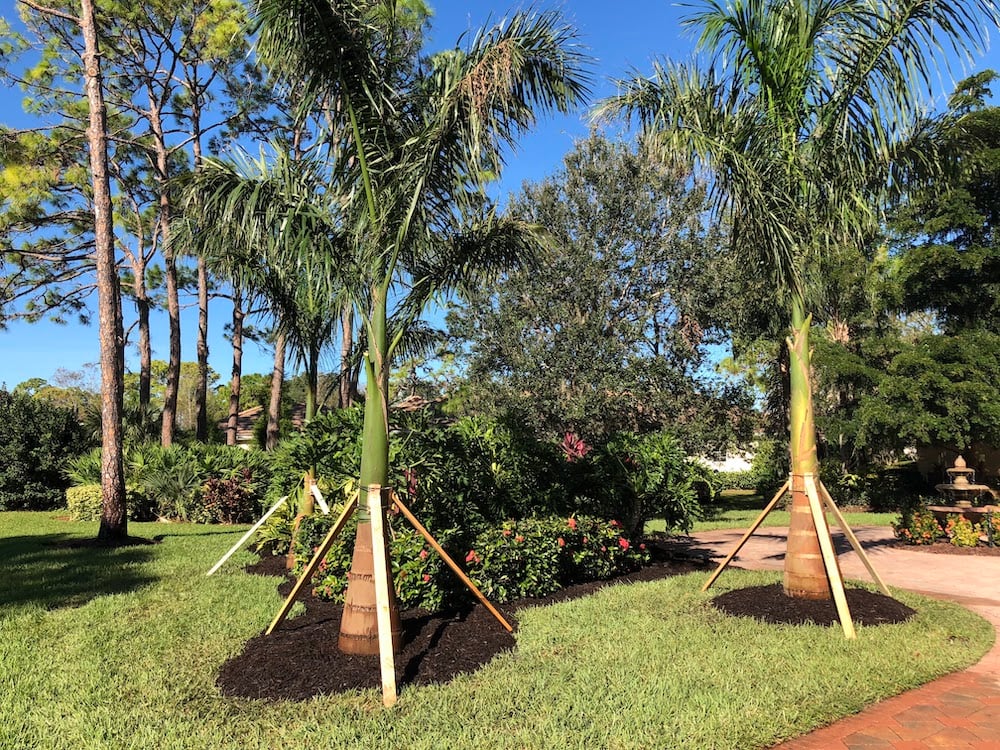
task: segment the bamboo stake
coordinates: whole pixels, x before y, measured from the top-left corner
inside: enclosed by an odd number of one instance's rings
[[[393,493],[393,502],[400,511],[452,570],[462,582],[500,623],[509,632],[513,632],[513,627],[507,621],[440,545],[432,535],[403,503],[397,495]]]
[[[256,532],[281,505],[287,501],[287,495],[278,500],[220,559],[206,574],[208,577],[212,575],[249,539],[252,534]]]
[[[820,492],[827,506],[835,517],[839,526],[847,537],[855,551],[869,572],[877,586],[884,595],[892,597],[890,591],[873,566],[870,559],[843,515],[833,500],[824,484],[820,480],[818,484]]]
[[[383,702],[384,707],[392,707],[397,701],[397,692],[390,609],[390,601],[388,567],[389,563],[386,552],[386,543],[384,527],[385,516],[382,500],[382,488],[378,485],[370,485],[368,489],[367,500],[370,517],[374,570],[374,578],[376,601]]]
[[[829,530],[817,489],[815,474],[804,474],[803,477],[811,511],[823,558],[840,621],[846,638],[851,639],[856,638],[856,634],[846,598],[844,586]]]
[[[357,498],[351,498],[346,504],[341,514],[297,581],[280,610],[264,634],[270,635],[285,619],[301,589],[305,586],[321,563],[337,537],[341,533],[356,506]]]
[[[762,512],[743,536],[736,546],[729,554],[719,565],[708,581],[704,584],[701,590],[704,592],[712,585],[723,571],[739,552],[753,533],[757,530],[767,516],[773,509],[779,500],[785,493],[789,487],[789,481],[787,479]]]

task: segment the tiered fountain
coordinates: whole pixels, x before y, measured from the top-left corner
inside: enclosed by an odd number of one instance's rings
[[[958,456],[953,467],[945,470],[949,481],[935,485],[936,490],[951,501],[951,506],[929,506],[930,510],[940,517],[953,513],[963,514],[975,523],[986,513],[1000,510],[997,506],[979,504],[985,499],[994,499],[994,492],[989,486],[975,483],[975,469],[970,469],[962,456]]]

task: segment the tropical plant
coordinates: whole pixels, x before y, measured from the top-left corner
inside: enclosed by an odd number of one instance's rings
[[[842,246],[863,243],[869,236],[888,189],[899,185],[904,156],[931,167],[936,154],[927,128],[920,129],[920,103],[942,46],[962,51],[983,46],[985,29],[997,23],[997,8],[989,1],[906,0],[897,4],[866,0],[786,2],[782,0],[708,0],[687,21],[700,31],[699,46],[710,55],[711,65],[656,63],[652,76],[620,82],[620,92],[601,107],[605,114],[623,113],[639,120],[649,149],[666,158],[692,158],[712,174],[716,213],[730,221],[733,251],[745,254],[748,267],[766,270],[791,324],[789,348],[792,511],[784,583],[786,594],[807,598],[830,598],[830,589],[806,495],[804,476],[819,475],[810,378],[809,307],[818,288],[817,262]]]
[[[567,111],[583,99],[582,52],[556,14],[518,14],[491,30],[475,35],[466,49],[456,48],[418,61],[406,2],[342,0],[258,0],[259,53],[281,79],[301,88],[303,102],[326,101],[343,149],[338,157],[337,193],[344,198],[352,250],[354,280],[349,290],[363,327],[367,348],[363,364],[367,384],[360,487],[387,486],[389,478],[388,384],[390,367],[408,325],[434,296],[448,292],[475,277],[481,279],[525,255],[539,234],[525,223],[501,219],[485,199],[484,185],[501,171],[505,149],[515,145],[518,135],[533,124],[539,111]],[[341,629],[341,649],[369,653],[377,652],[373,583],[370,575],[353,576]],[[373,570],[370,554],[360,553],[351,564],[357,573]],[[367,510],[361,508],[358,539],[371,533]]]

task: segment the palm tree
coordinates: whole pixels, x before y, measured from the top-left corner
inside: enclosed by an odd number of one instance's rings
[[[619,94],[601,105],[600,115],[624,114],[639,121],[647,144],[667,155],[689,155],[713,176],[717,213],[731,220],[733,250],[745,256],[749,266],[771,274],[777,300],[790,320],[790,445],[793,500],[784,578],[785,592],[792,597],[825,599],[831,596],[803,478],[819,475],[810,380],[809,308],[821,281],[815,277],[816,260],[843,242],[862,242],[867,228],[877,222],[888,190],[898,187],[904,137],[919,125],[921,96],[928,91],[936,59],[953,52],[964,53],[983,44],[986,20],[995,25],[998,12],[988,0],[907,0],[891,3],[874,0],[708,0],[686,23],[700,31],[699,48],[710,55],[710,65],[657,63],[652,75],[620,82]],[[906,155],[919,158],[922,151],[910,148]]]
[[[552,14],[516,14],[507,22],[475,37],[466,50],[453,49],[417,62],[415,36],[407,15],[410,3],[392,0],[258,0],[259,52],[271,69],[287,82],[304,87],[306,102],[331,101],[332,132],[340,135],[336,182],[330,189],[344,197],[353,248],[355,280],[350,290],[367,346],[364,361],[366,392],[360,484],[363,488],[388,485],[388,385],[390,364],[408,327],[434,296],[447,293],[474,277],[482,279],[529,252],[539,234],[526,225],[500,218],[486,201],[484,185],[501,170],[505,150],[515,145],[518,134],[533,124],[537,114],[550,110],[568,111],[582,101],[586,88],[582,52],[574,43],[574,35]],[[340,649],[354,653],[378,653],[370,517],[360,508],[356,547],[340,633]]]

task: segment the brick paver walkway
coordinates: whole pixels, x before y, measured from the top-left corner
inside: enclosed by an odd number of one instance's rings
[[[782,750],[878,750],[882,749],[913,750],[940,748],[1000,750],[1000,557],[940,555],[889,547],[886,543],[892,539],[891,529],[881,527],[854,529],[877,571],[887,584],[930,596],[958,602],[990,620],[999,633],[997,643],[981,661],[964,672],[953,674],[872,706],[858,714],[778,746]],[[757,531],[732,564],[749,569],[782,569],[787,528],[767,528]],[[724,557],[744,534],[738,529],[695,533],[696,544]],[[839,533],[834,532],[842,571],[846,579],[870,580],[867,571]]]

